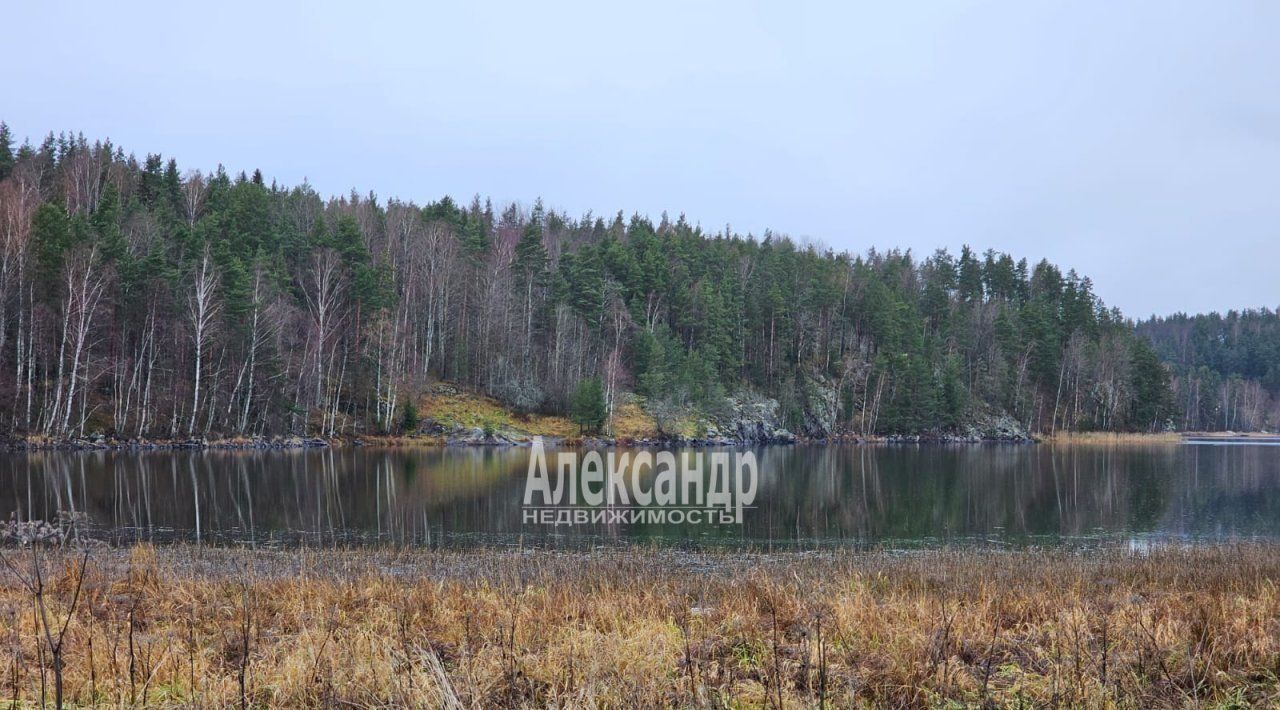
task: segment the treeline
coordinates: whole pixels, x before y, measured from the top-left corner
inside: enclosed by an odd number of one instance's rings
[[[1280,425],[1280,312],[1261,308],[1256,310],[1230,311],[1224,316],[1217,313],[1190,316],[1179,314],[1166,318],[1155,318],[1137,323],[1138,332],[1151,340],[1156,351],[1171,366],[1177,426],[1185,430],[1275,431]]]
[[[837,430],[880,433],[958,430],[1006,415],[1030,430],[1156,430],[1174,418],[1165,370],[1129,321],[1097,300],[1087,277],[993,252],[936,253],[922,260],[907,252],[838,253],[767,232],[759,237],[707,232],[684,219],[584,215],[576,219],[544,208],[442,200],[425,205],[358,195],[326,200],[305,184],[291,188],[265,183],[261,174],[185,171],[157,154],[138,160],[111,144],[66,134],[16,148],[6,129],[0,141],[0,223],[4,238],[0,294],[0,422],[11,431],[61,437],[99,431],[128,437],[297,433],[334,435],[396,430],[407,403],[435,380],[449,380],[483,391],[523,411],[566,412],[582,381],[598,379],[610,411],[626,391],[641,394],[661,425],[691,411],[714,413],[730,408],[728,397],[749,393],[777,398],[788,426],[814,435]]]

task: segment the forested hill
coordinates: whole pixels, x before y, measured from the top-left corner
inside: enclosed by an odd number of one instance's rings
[[[1162,359],[1170,364],[1173,374],[1175,424],[1184,429],[1227,430],[1274,430],[1280,426],[1280,312],[1262,308],[1257,310],[1231,311],[1224,316],[1216,313],[1192,316],[1181,314],[1166,318],[1156,318],[1138,323],[1138,332],[1151,340]]]
[[[777,399],[786,425],[803,433],[957,431],[1003,418],[1040,432],[1070,429],[1152,430],[1183,416],[1172,404],[1165,369],[1132,324],[1097,300],[1087,278],[998,253],[836,253],[769,233],[755,237],[704,231],[683,218],[569,216],[544,209],[442,200],[423,205],[356,194],[327,200],[309,187],[266,184],[260,174],[190,171],[156,154],[138,160],[113,145],[68,135],[17,147],[6,130],[0,143],[0,227],[4,234],[0,282],[0,422],[6,430],[60,437],[90,432],[153,436],[306,433],[328,435],[397,430],[407,403],[434,381],[444,380],[494,396],[517,410],[564,412],[583,382],[599,382],[608,406],[635,392],[660,419],[719,412],[745,397]]]

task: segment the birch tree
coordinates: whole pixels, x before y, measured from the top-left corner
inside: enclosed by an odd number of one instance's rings
[[[335,361],[334,334],[342,319],[340,311],[344,281],[342,260],[337,252],[328,248],[320,248],[312,255],[310,266],[303,278],[301,288],[311,319],[312,331],[309,348],[313,365],[314,393],[313,405],[327,414],[331,406],[330,387]]]
[[[182,198],[183,215],[189,228],[194,228],[196,222],[201,214],[204,204],[207,188],[203,175],[198,171],[190,171],[186,176],[182,184],[181,194]]]
[[[99,305],[107,285],[107,271],[101,263],[96,245],[76,248],[67,258],[64,268],[65,303],[63,312],[56,393],[47,431],[68,436],[72,430],[72,419],[78,387],[85,376],[87,352]],[[87,415],[84,411],[76,424],[78,428]]]
[[[213,262],[210,248],[206,246],[191,276],[192,281],[187,300],[187,312],[191,327],[191,334],[194,350],[194,364],[192,382],[191,414],[187,432],[193,436],[197,430],[197,417],[200,411],[205,356],[208,349],[220,305],[217,300],[218,277],[216,268]]]

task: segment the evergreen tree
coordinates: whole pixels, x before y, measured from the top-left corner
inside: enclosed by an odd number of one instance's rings
[[[73,244],[73,234],[71,220],[61,205],[54,203],[44,203],[37,210],[32,220],[32,248],[40,281],[49,286],[56,280],[61,270],[64,257]]]
[[[1133,428],[1155,432],[1165,424],[1164,419],[1169,416],[1170,394],[1168,373],[1150,346],[1142,340],[1134,340],[1132,347],[1131,361],[1133,372],[1134,401],[1132,409]]]
[[[417,431],[419,424],[419,417],[416,405],[410,397],[405,403],[401,419],[401,428],[403,432],[411,434]]]
[[[15,162],[15,156],[13,148],[13,139],[9,128],[6,123],[0,121],[0,181],[11,175]]]
[[[598,378],[588,378],[579,383],[573,394],[571,410],[571,419],[580,427],[580,433],[592,433],[600,431],[606,420],[606,406],[602,383]]]

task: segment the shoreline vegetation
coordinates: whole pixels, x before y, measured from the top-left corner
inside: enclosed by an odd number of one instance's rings
[[[790,553],[698,552],[640,547],[564,553],[532,550],[251,550],[179,546],[118,548],[36,548],[42,588],[21,584],[36,577],[32,548],[5,548],[0,580],[1,703],[22,706],[53,701],[56,690],[71,704],[241,706],[620,707],[932,707],[958,705],[1079,707],[1264,706],[1280,702],[1280,545],[1241,544],[1198,547],[1110,548],[1095,551],[956,549]]]
[[[816,439],[797,437],[784,441],[746,441],[726,438],[644,437],[618,437],[545,435],[544,440],[549,446],[592,447],[707,447],[761,445],[911,445],[1038,444],[1062,446],[1108,446],[1170,444],[1193,440],[1202,442],[1263,443],[1280,442],[1280,436],[1265,432],[1183,432],[1137,433],[1077,432],[1050,436],[1015,439],[965,438],[923,435],[903,436],[875,436],[839,435]],[[534,435],[504,436],[452,439],[448,437],[427,435],[328,437],[251,437],[227,439],[131,440],[106,437],[59,440],[32,438],[13,439],[0,444],[0,451],[11,452],[64,451],[106,451],[129,452],[193,450],[242,451],[276,451],[359,447],[382,448],[509,447],[529,446]]]
[[[148,450],[281,450],[359,446],[382,447],[516,446],[529,444],[536,435],[553,444],[594,446],[709,446],[763,444],[876,444],[1027,443],[1107,445],[1164,443],[1195,439],[1265,440],[1270,434],[1259,432],[1120,432],[1074,431],[1030,436],[1013,425],[1003,430],[890,435],[837,432],[821,437],[797,435],[779,427],[776,421],[732,421],[719,427],[697,412],[667,425],[666,431],[647,410],[642,399],[634,397],[618,408],[600,434],[584,435],[575,423],[558,416],[519,413],[488,397],[462,391],[450,385],[441,385],[416,400],[420,419],[412,433],[316,437],[294,436],[262,436],[156,439],[115,437],[104,435],[63,438],[40,436],[16,436],[4,441],[0,447],[8,451],[79,450],[143,451]]]
[[[312,449],[373,448],[515,447],[529,446],[534,436],[499,436],[470,439],[456,439],[427,435],[400,435],[394,436],[337,437],[331,439],[315,437],[252,437],[225,439],[133,440],[105,437],[59,440],[36,438],[13,439],[0,444],[0,450],[10,453],[56,451],[102,451],[125,452],[197,450],[236,451],[290,451]],[[1233,441],[1241,443],[1278,441],[1273,435],[1258,433],[1231,434],[1221,433],[1203,437],[1180,433],[1160,433],[1096,434],[1086,433],[1019,439],[972,439],[918,435],[907,437],[881,436],[834,436],[818,439],[798,437],[785,441],[752,442],[739,440],[672,437],[628,438],[565,436],[545,436],[544,441],[548,446],[593,447],[690,447],[805,445],[956,445],[994,444],[1099,445],[1107,446],[1179,443],[1189,439]]]

